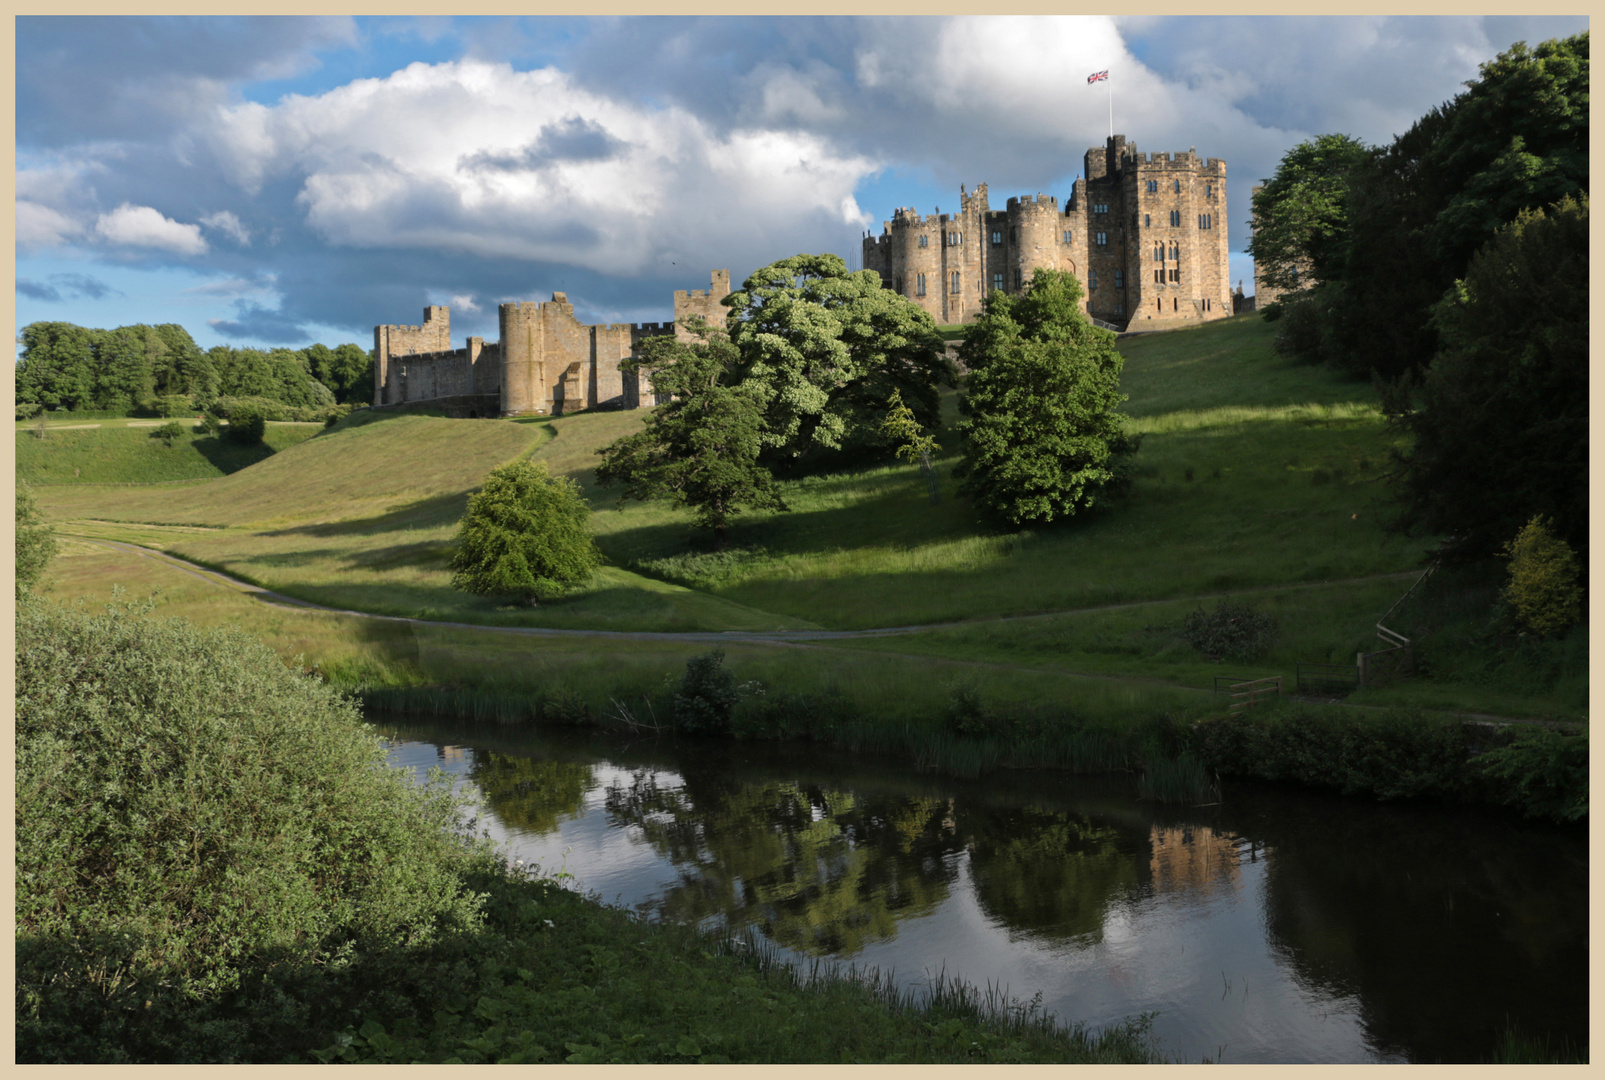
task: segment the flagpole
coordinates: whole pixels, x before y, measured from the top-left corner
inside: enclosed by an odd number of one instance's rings
[[[1106,77],[1105,81],[1109,84],[1109,114],[1110,132],[1109,136],[1112,141],[1114,133],[1112,119],[1112,78]]]

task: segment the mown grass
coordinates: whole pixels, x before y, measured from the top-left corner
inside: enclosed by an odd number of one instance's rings
[[[1270,609],[1283,625],[1280,644],[1257,666],[1290,675],[1293,662],[1351,663],[1355,652],[1374,647],[1374,621],[1407,586],[1427,543],[1387,537],[1388,490],[1379,478],[1392,443],[1367,386],[1280,359],[1270,348],[1271,326],[1256,319],[1233,319],[1190,330],[1125,339],[1127,410],[1143,439],[1130,494],[1107,510],[1049,528],[1012,533],[991,531],[953,491],[955,393],[949,390],[938,470],[945,498],[932,507],[915,467],[881,466],[782,481],[791,512],[743,515],[730,530],[731,547],[714,553],[694,537],[688,514],[663,504],[622,503],[593,484],[597,449],[640,425],[643,413],[611,412],[515,422],[360,414],[325,434],[226,478],[184,488],[43,488],[40,505],[72,530],[158,546],[289,595],[341,608],[488,625],[651,631],[750,631],[966,623],[1012,616],[1041,617],[839,645],[833,656],[899,654],[1201,687],[1212,678],[1212,666],[1178,641],[1174,626],[1193,607],[1229,593]],[[469,494],[492,467],[526,453],[578,481],[595,508],[592,525],[610,566],[585,589],[536,609],[511,607],[451,590],[448,564],[455,527]],[[1564,687],[1507,684],[1453,661],[1449,634],[1440,644],[1436,678],[1367,693],[1376,701],[1527,715],[1581,715],[1586,708],[1586,674],[1571,672]]]
[[[244,445],[214,436],[197,433],[193,418],[177,420],[185,431],[168,444],[150,435],[163,421],[100,420],[98,427],[47,426],[44,439],[37,437],[37,425],[19,425],[15,437],[17,478],[35,484],[140,484],[212,479],[235,473],[320,433],[322,424],[270,423],[261,444]]]

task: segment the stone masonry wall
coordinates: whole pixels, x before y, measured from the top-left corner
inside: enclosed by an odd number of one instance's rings
[[[450,350],[448,308],[428,307],[423,327],[376,326],[375,331],[376,406],[424,402],[444,403],[465,415],[487,415],[485,401],[495,402],[494,415],[556,415],[587,408],[638,408],[655,402],[643,401],[644,380],[620,368],[645,337],[673,334],[690,341],[679,320],[695,313],[722,328],[727,311],[720,302],[730,292],[728,270],[713,271],[710,290],[674,293],[675,323],[581,325],[564,293],[554,293],[551,301],[507,303],[499,307],[500,343],[470,337],[464,349]]]
[[[1061,213],[1056,197],[1010,197],[1003,212],[989,209],[985,183],[961,195],[960,212],[923,217],[910,208],[898,208],[879,234],[863,238],[863,266],[880,274],[884,284],[917,303],[941,325],[974,320],[987,292],[1020,290],[1038,267],[1075,273],[1086,294],[1089,315],[1134,330],[1200,322],[1232,315],[1224,161],[1199,158],[1192,149],[1183,154],[1142,154],[1121,134],[1086,152],[1083,171]]]

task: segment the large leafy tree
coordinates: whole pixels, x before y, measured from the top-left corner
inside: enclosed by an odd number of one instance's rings
[[[601,562],[588,528],[589,509],[574,481],[549,475],[544,465],[522,460],[491,471],[482,489],[470,497],[452,560],[452,587],[479,595],[510,598],[534,606],[539,600],[552,598],[592,577]]]
[[[950,371],[931,316],[906,298],[884,288],[874,271],[849,272],[840,256],[823,254],[792,256],[757,271],[726,299],[728,335],[736,351],[733,380],[749,386],[763,408],[764,428],[761,437],[768,458],[787,464],[808,453],[885,452],[891,445],[879,428],[891,393],[898,391],[923,428],[939,427],[939,384]]]
[[[1416,409],[1400,420],[1415,437],[1400,474],[1401,527],[1447,534],[1445,555],[1454,561],[1495,555],[1536,514],[1551,519],[1556,534],[1587,557],[1588,524],[1588,214],[1586,197],[1564,200],[1549,212],[1526,211],[1473,258],[1467,272],[1436,308],[1433,319],[1442,344],[1420,390]]]
[[[57,553],[58,546],[53,527],[43,518],[31,489],[25,482],[19,482],[15,491],[15,518],[14,563],[16,598],[20,601],[33,592],[39,584],[49,563]]]
[[[1345,134],[1326,134],[1300,144],[1285,154],[1275,173],[1253,197],[1253,235],[1247,248],[1255,261],[1257,278],[1278,290],[1301,290],[1320,280],[1329,280],[1341,275],[1348,237],[1346,204],[1352,170],[1368,154],[1363,143]]]
[[[664,401],[647,419],[643,429],[602,449],[596,480],[605,487],[622,487],[621,498],[646,499],[663,498],[693,509],[697,526],[711,531],[716,548],[723,545],[728,524],[743,508],[786,510],[769,468],[760,462],[764,432],[763,397],[756,383],[749,381],[730,386],[728,379],[739,358],[730,342],[717,334],[691,345],[666,335],[642,342],[635,365],[648,372],[654,392]]]
[[[1588,32],[1544,43],[1532,50],[1520,42],[1482,67],[1465,92],[1427,114],[1389,146],[1373,152],[1357,168],[1350,183],[1347,256],[1340,284],[1325,297],[1324,317],[1334,359],[1354,374],[1392,381],[1420,376],[1438,347],[1431,310],[1465,270],[1471,256],[1523,211],[1544,207],[1588,189]]]
[[[1100,504],[1125,486],[1124,460],[1137,446],[1123,430],[1119,376],[1124,361],[1114,347],[1114,335],[1093,326],[1081,310],[1082,291],[1073,274],[1039,269],[1022,294],[991,293],[960,354],[970,371],[960,403],[963,458],[954,474],[964,480],[961,489],[989,516],[1013,526],[1054,521]]]

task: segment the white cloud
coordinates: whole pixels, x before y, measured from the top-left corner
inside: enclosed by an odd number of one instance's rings
[[[125,245],[163,249],[187,255],[202,255],[209,249],[198,225],[181,223],[165,217],[158,211],[148,206],[135,206],[125,202],[109,213],[100,215],[95,225],[95,232],[111,242]]]
[[[480,311],[480,306],[471,295],[451,295],[449,299],[449,306],[456,311],[467,313]]]
[[[241,246],[250,246],[250,233],[234,213],[225,210],[201,217],[200,223],[221,232],[230,237]]]
[[[84,231],[81,224],[62,212],[32,201],[18,198],[16,202],[16,242],[19,248],[30,249],[59,246]]]
[[[520,73],[506,64],[465,61],[435,65],[416,63],[384,79],[362,79],[317,97],[288,97],[272,108],[248,102],[223,111],[212,135],[215,153],[236,184],[252,192],[274,176],[300,176],[299,205],[308,224],[327,241],[340,246],[431,249],[491,257],[559,262],[608,273],[633,274],[684,265],[766,262],[799,249],[821,225],[838,228],[867,221],[850,202],[853,189],[878,163],[835,149],[828,139],[807,132],[754,125],[720,132],[683,109],[624,102],[578,88],[567,74],[550,68]],[[554,137],[554,133],[584,131],[585,140]],[[795,107],[812,107],[795,94]]]
[[[267,281],[252,280],[238,277],[208,281],[200,285],[183,290],[184,294],[232,297],[239,297],[249,295],[273,295],[272,275],[267,275]]]

